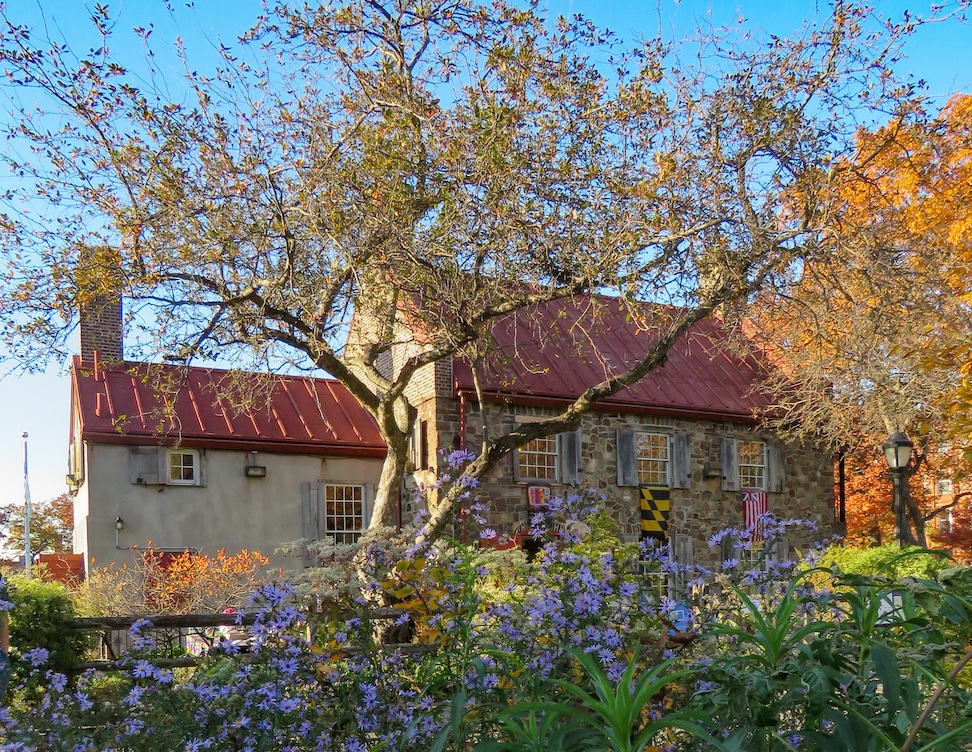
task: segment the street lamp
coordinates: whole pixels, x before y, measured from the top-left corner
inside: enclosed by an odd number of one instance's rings
[[[904,547],[908,525],[903,493],[904,473],[910,461],[914,444],[902,431],[894,431],[882,446],[887,464],[892,474],[893,488],[893,506],[895,511],[896,527],[896,537],[898,541],[899,547]]]

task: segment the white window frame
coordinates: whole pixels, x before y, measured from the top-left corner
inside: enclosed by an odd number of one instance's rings
[[[201,469],[200,454],[198,450],[194,449],[179,448],[166,450],[165,459],[166,484],[170,485],[185,486],[197,486],[201,485]],[[174,477],[173,468],[173,461],[178,456],[192,458],[191,465],[180,464],[181,468],[191,467],[192,473],[192,478],[188,479],[178,477]]]
[[[669,486],[672,450],[670,433],[638,432],[636,436],[636,457],[638,480],[640,485],[651,486]],[[660,467],[661,478],[651,479],[652,472],[658,473],[658,469],[653,470],[649,469],[650,463],[658,463]],[[661,449],[664,448],[664,456],[651,456],[650,449]],[[649,440],[653,441],[658,440],[660,444],[653,446],[649,446]]]
[[[767,442],[757,439],[739,439],[737,446],[738,485],[740,489],[747,488],[768,491],[768,465]],[[744,445],[760,445],[760,463],[743,462]],[[758,482],[751,482],[756,476],[760,477]],[[752,468],[751,473],[744,470]]]
[[[953,509],[949,509],[940,513],[937,517],[937,528],[939,532],[947,534],[951,533],[954,523]]]
[[[320,485],[321,521],[324,534],[333,538],[336,543],[356,543],[365,529],[366,517],[367,489],[363,484],[328,481],[322,481]],[[336,504],[357,504],[358,510],[349,514],[346,508],[342,509],[339,514]],[[338,526],[338,521],[346,521],[353,520],[357,522],[357,527],[345,525]],[[345,493],[350,490],[357,494],[357,498],[348,498]],[[329,489],[336,491],[333,498],[329,498]],[[338,488],[342,491],[340,499],[337,493]],[[332,510],[331,504],[335,505]]]
[[[539,437],[518,448],[515,458],[518,466],[518,480],[522,482],[533,482],[558,483],[559,447],[556,433],[548,436]],[[540,468],[540,461],[529,463],[530,457],[546,459],[543,464],[545,468],[549,465],[550,475],[532,474],[532,470]]]
[[[954,486],[952,478],[938,478],[936,487],[938,495],[952,495],[954,492]]]

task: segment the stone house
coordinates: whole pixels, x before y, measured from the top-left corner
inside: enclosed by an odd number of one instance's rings
[[[527,529],[531,506],[576,485],[598,489],[627,541],[649,536],[670,542],[680,559],[712,563],[720,555],[705,543],[717,530],[746,524],[746,502],[754,499],[777,517],[813,520],[824,534],[835,533],[834,464],[830,452],[812,445],[784,442],[760,423],[770,404],[759,388],[769,366],[730,337],[716,317],[694,325],[676,344],[663,366],[585,414],[577,431],[535,440],[504,459],[484,480],[480,490],[491,501],[491,526],[508,535]],[[591,385],[624,368],[646,349],[655,331],[632,318],[617,298],[580,298],[550,303],[500,319],[493,329],[494,351],[476,366],[483,403],[479,405],[471,364],[460,358],[443,359],[416,376],[407,394],[417,413],[412,443],[413,462],[420,480],[434,473],[437,453],[452,448],[479,449],[484,422],[493,435],[559,411]],[[416,344],[401,336],[388,367],[394,367]],[[790,546],[804,547],[806,538],[791,537]]]

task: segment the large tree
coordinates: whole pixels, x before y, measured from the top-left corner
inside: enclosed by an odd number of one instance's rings
[[[668,304],[650,348],[583,394],[558,416],[489,438],[467,469],[477,476],[529,439],[573,428],[597,400],[617,392],[663,363],[669,349],[694,322],[736,303],[812,258],[820,263],[839,232],[831,199],[844,173],[832,169],[851,148],[857,124],[913,116],[918,106],[889,71],[914,18],[895,25],[855,2],[836,2],[832,14],[787,39],[709,30],[680,42],[652,37],[628,48],[581,18],[547,20],[536,2],[480,5],[470,0],[374,0],[274,9],[234,46],[221,46],[222,65],[204,75],[188,62],[178,83],[153,58],[148,31],[138,29],[149,53],[144,66],[131,72],[111,52],[112,21],[100,5],[92,18],[103,42],[82,55],[5,15],[0,55],[12,101],[24,109],[7,130],[4,153],[19,184],[7,196],[2,245],[8,262],[0,286],[4,338],[12,354],[29,365],[62,354],[78,308],[99,297],[122,294],[128,303],[129,344],[138,357],[186,362],[217,358],[264,370],[288,363],[333,374],[373,414],[388,445],[373,521],[389,523],[405,470],[409,382],[421,367],[453,354],[481,358],[496,318],[582,292],[611,291],[631,303],[631,316],[651,316],[647,304]],[[434,514],[431,531],[439,530],[462,497],[456,488]],[[397,343],[408,354],[393,374],[379,366]],[[401,341],[405,319],[415,341]]]

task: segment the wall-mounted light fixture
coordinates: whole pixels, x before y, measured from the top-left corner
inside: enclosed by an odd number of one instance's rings
[[[115,543],[116,549],[120,548],[119,535],[122,530],[124,530],[125,525],[123,520],[120,516],[116,516],[115,525]]]
[[[256,451],[248,451],[244,473],[246,478],[262,478],[267,476],[267,468],[265,466],[257,464]]]

